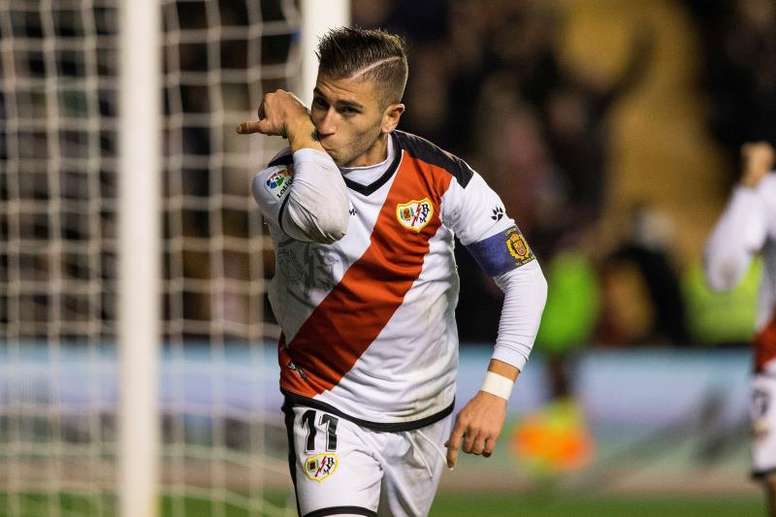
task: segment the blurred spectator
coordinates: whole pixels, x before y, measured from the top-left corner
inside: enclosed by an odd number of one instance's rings
[[[580,219],[590,224],[596,221],[603,207],[607,178],[609,137],[608,133],[607,114],[615,102],[641,81],[653,48],[652,34],[645,27],[637,34],[624,71],[610,84],[599,84],[593,80],[562,73],[540,101],[544,120],[545,134],[547,141],[568,191],[575,193],[570,201],[568,220],[579,223]]]
[[[666,215],[645,204],[638,204],[632,211],[629,235],[621,246],[605,260],[602,269],[602,278],[605,307],[598,342],[618,345],[634,343],[685,345],[688,337],[686,327],[685,309],[678,276],[671,253],[672,245],[671,239],[672,231],[671,222]]]

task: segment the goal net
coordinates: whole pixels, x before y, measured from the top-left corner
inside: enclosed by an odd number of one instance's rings
[[[121,0],[7,0],[0,3],[0,516],[110,516],[119,514],[119,380],[118,325],[119,197],[119,46]],[[302,55],[303,9],[294,0],[159,0],[162,99],[160,184],[162,240],[159,244],[161,327],[158,376],[160,447],[158,488],[164,515],[285,515],[288,478],[272,347],[278,332],[265,305],[265,280],[272,274],[272,247],[250,195],[250,178],[283,143],[278,139],[237,136],[233,128],[256,112],[263,92],[297,87]]]

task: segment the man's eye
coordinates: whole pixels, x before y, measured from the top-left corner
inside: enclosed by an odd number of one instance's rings
[[[314,98],[313,101],[313,106],[321,108],[326,108],[326,104],[325,101],[319,98]]]

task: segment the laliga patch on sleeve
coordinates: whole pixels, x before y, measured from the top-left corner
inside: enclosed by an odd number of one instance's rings
[[[514,226],[506,230],[476,243],[470,244],[467,248],[483,270],[490,276],[498,276],[523,265],[536,258],[533,254],[519,229]]]
[[[281,199],[293,182],[293,176],[290,169],[282,169],[269,175],[269,176],[265,182],[265,187],[269,193],[273,195],[277,200]]]

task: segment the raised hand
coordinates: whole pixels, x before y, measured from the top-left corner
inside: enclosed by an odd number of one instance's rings
[[[312,122],[308,109],[294,93],[279,89],[274,92],[265,94],[258,110],[258,120],[243,121],[236,129],[238,134],[251,134],[258,133],[271,136],[280,136],[289,140],[289,145],[294,151],[304,147],[323,150],[317,140],[315,127]]]
[[[744,144],[741,148],[742,166],[742,175],[741,180],[742,184],[748,187],[756,187],[759,183],[773,167],[776,158],[776,154],[772,145],[766,142],[761,141]]]

